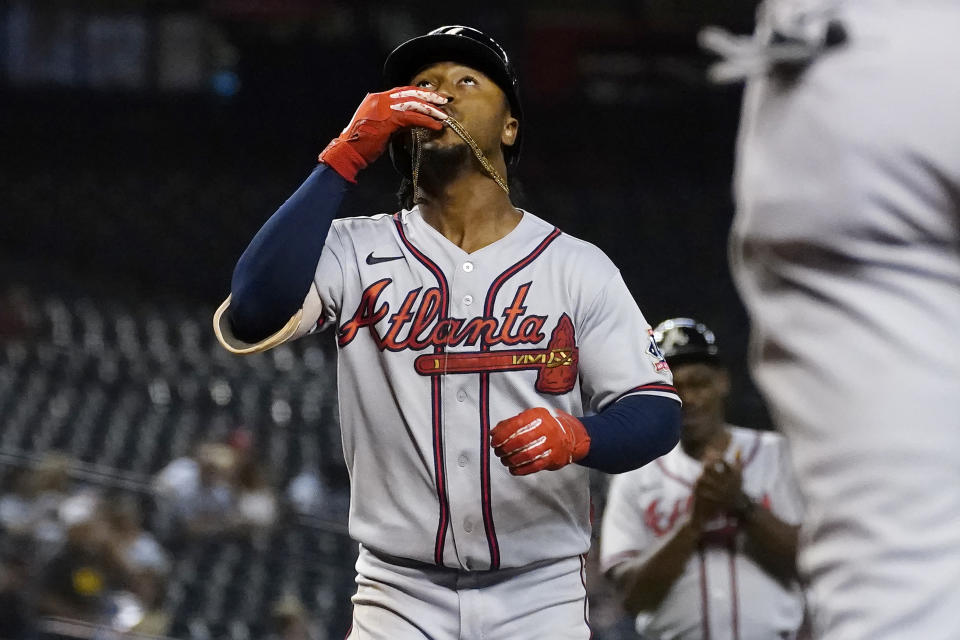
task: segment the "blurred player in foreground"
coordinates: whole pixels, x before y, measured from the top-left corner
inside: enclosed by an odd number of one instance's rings
[[[765,640],[794,638],[803,618],[803,601],[795,576],[795,558],[801,506],[790,470],[785,442],[781,436],[732,426],[724,422],[724,402],[729,390],[728,374],[721,363],[713,334],[702,324],[685,317],[662,322],[655,330],[657,341],[673,370],[675,385],[683,401],[683,427],[679,446],[649,466],[613,478],[603,518],[600,561],[602,569],[618,585],[629,613],[637,616],[637,630],[649,639],[704,640]]]
[[[919,638],[941,640],[960,638],[960,133],[960,3],[942,0],[826,2],[783,0],[764,5],[753,54],[733,57],[726,65],[753,60],[743,111],[736,173],[737,215],[732,232],[732,268],[752,320],[752,364],[755,377],[781,430],[789,437],[796,475],[808,509],[801,538],[800,570],[807,577],[815,636],[826,640]]]
[[[235,353],[255,352],[322,329],[334,329],[338,344],[339,404],[345,457],[351,478],[350,532],[361,544],[351,638],[403,640],[409,638],[584,639],[590,636],[582,561],[590,540],[588,467],[615,473],[636,468],[673,448],[679,434],[679,401],[648,326],[614,264],[599,250],[510,203],[507,171],[518,159],[523,117],[516,74],[504,50],[488,36],[468,27],[444,27],[400,45],[385,62],[386,92],[368,95],[345,130],[320,154],[320,165],[256,235],[236,266],[230,296],[214,317],[222,344]],[[403,210],[395,214],[334,220],[349,184],[386,149],[403,177]]]

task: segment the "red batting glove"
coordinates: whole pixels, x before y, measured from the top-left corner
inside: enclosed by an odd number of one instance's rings
[[[413,87],[400,87],[381,93],[367,94],[351,121],[339,136],[330,142],[319,156],[319,161],[329,165],[348,181],[356,183],[356,174],[378,158],[385,150],[391,136],[400,129],[412,127],[422,127],[440,131],[443,126],[441,121],[447,118],[447,114],[432,105],[443,105],[448,101],[438,94]]]
[[[569,414],[558,410],[555,416],[543,407],[526,410],[515,416],[499,422],[491,432],[491,445],[503,464],[508,467],[512,475],[527,475],[543,470],[556,470],[581,459],[589,452],[590,437],[581,421]]]

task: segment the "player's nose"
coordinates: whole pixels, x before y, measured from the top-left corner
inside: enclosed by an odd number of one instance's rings
[[[457,110],[451,106],[452,101],[453,103],[453,98],[451,97],[446,104],[437,106],[438,108],[448,115],[456,119],[457,117]]]
[[[455,96],[449,91],[441,87],[436,92],[437,94],[446,99],[448,105],[455,101]],[[443,105],[440,107],[443,108]]]

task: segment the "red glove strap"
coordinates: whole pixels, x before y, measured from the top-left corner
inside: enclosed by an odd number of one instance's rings
[[[341,138],[334,138],[318,156],[318,160],[330,166],[349,182],[356,183],[356,175],[369,164],[363,157]]]

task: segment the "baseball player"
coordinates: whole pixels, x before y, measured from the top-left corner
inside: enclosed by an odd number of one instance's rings
[[[663,321],[655,330],[656,339],[673,371],[675,385],[683,400],[683,427],[679,445],[652,465],[612,478],[601,533],[601,569],[619,586],[628,612],[637,616],[637,630],[649,639],[694,640],[764,640],[794,638],[803,618],[803,601],[795,576],[795,555],[802,506],[789,467],[784,439],[777,434],[746,429],[724,423],[724,402],[730,387],[727,373],[721,364],[713,333],[702,324],[687,317]]]
[[[888,1],[784,0],[766,3],[756,37],[740,55],[733,49],[724,69],[744,71],[750,77],[744,102],[736,174],[737,214],[732,231],[732,270],[752,320],[752,367],[778,425],[790,441],[795,471],[808,508],[798,565],[811,583],[808,591],[815,635],[826,640],[923,638],[933,640],[960,638],[960,263],[960,84],[955,65],[960,56],[960,3],[942,0]]]
[[[351,481],[350,533],[360,543],[352,638],[586,639],[589,635],[582,557],[589,545],[588,467],[615,473],[635,468],[672,449],[679,435],[679,400],[649,327],[612,262],[599,250],[510,203],[508,175],[519,156],[523,117],[516,74],[506,53],[493,39],[470,27],[443,27],[402,44],[387,58],[384,73],[388,90],[365,97],[347,128],[320,153],[320,164],[252,240],[235,268],[230,295],[215,315],[214,327],[224,347],[236,353],[253,353],[326,328],[335,332],[338,346],[339,405],[345,457]],[[395,214],[334,220],[345,191],[358,180],[358,173],[386,150],[403,177],[403,209]]]

